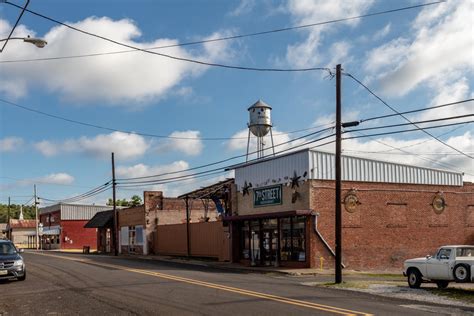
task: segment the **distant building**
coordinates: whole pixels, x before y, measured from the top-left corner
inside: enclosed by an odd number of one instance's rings
[[[162,191],[145,191],[143,195],[144,204],[137,206],[119,209],[118,214],[119,240],[119,252],[127,254],[146,254],[155,253],[157,232],[157,227],[164,225],[181,224],[186,222],[186,208],[184,200],[170,197],[164,197]],[[114,216],[113,211],[104,211],[97,214],[83,226],[89,229],[93,228],[97,229],[97,249],[101,252],[114,252],[114,243],[113,232]],[[190,215],[191,222],[209,222],[216,221],[218,216],[214,206],[211,204],[196,203],[191,206]]]
[[[0,223],[0,239],[4,239],[7,238],[8,234],[8,230],[7,229],[8,223]]]
[[[30,220],[10,219],[7,227],[7,231],[9,231],[10,239],[17,247],[22,248],[36,248],[36,220]]]
[[[89,247],[89,249],[96,249],[97,243],[97,230],[94,228],[84,228],[84,225],[97,213],[101,211],[110,210],[111,206],[82,205],[61,203],[39,209],[40,223],[43,225],[41,237],[41,249],[81,250],[85,247]]]

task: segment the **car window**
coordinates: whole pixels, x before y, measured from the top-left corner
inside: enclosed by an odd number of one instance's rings
[[[463,256],[467,256],[469,257],[474,256],[474,248],[472,247],[467,247],[465,248],[460,248],[456,249],[456,256],[458,257]]]
[[[7,255],[14,254],[17,252],[15,247],[13,244],[9,243],[1,243],[0,246],[0,255]]]
[[[437,259],[449,259],[451,254],[451,249],[441,248],[443,249],[440,249],[437,255]]]

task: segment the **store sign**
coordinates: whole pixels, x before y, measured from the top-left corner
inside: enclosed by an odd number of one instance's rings
[[[253,190],[254,196],[254,207],[266,206],[273,205],[278,205],[282,204],[282,185],[278,185],[274,186],[256,189]]]

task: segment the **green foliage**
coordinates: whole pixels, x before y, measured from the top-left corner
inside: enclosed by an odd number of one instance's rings
[[[135,195],[131,197],[130,201],[129,201],[125,199],[117,199],[116,202],[116,206],[128,207],[133,206],[137,206],[142,204],[142,200],[140,196],[136,195]],[[112,198],[109,198],[107,202],[108,207],[113,205],[113,201]]]
[[[23,206],[23,211],[24,219],[35,219],[35,208],[32,206]],[[8,218],[8,205],[6,204],[0,204],[0,223],[6,223]],[[19,218],[20,210],[20,205],[15,204],[11,204],[10,207],[10,218],[14,219],[18,219]]]

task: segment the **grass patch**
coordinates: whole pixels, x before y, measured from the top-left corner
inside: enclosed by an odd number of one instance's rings
[[[425,289],[436,295],[446,297],[450,299],[456,300],[469,303],[474,304],[474,289],[466,289],[452,288],[449,288],[445,289]]]
[[[394,278],[402,280],[406,279],[405,278],[403,275],[399,274],[386,274],[368,273],[362,273],[361,275],[369,277],[384,278]]]

